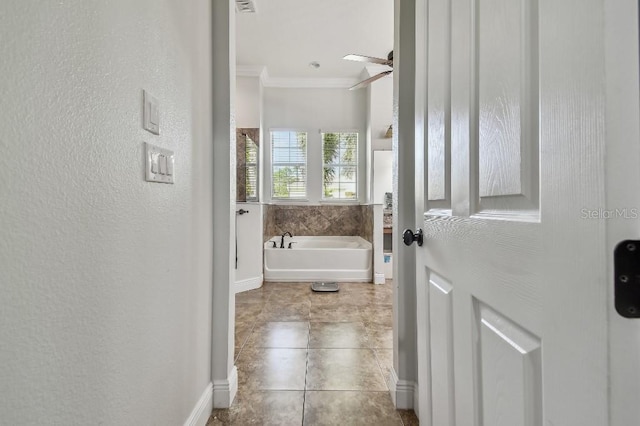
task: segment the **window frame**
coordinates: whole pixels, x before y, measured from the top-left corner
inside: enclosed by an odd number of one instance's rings
[[[360,162],[360,133],[358,130],[348,129],[343,129],[339,130],[320,130],[320,160],[321,164],[320,189],[320,201],[324,203],[350,203],[359,202],[360,198],[359,184],[361,171]],[[345,167],[351,167],[355,168],[354,184],[355,188],[354,196],[351,198],[341,198],[325,197],[325,180],[324,171],[325,167],[336,167],[340,168]],[[356,143],[354,151],[355,155],[352,163],[325,163],[324,152],[325,138],[325,134],[354,134],[356,137]]]
[[[309,145],[309,132],[305,130],[290,129],[288,128],[280,129],[278,128],[269,130],[270,180],[270,191],[271,199],[278,202],[297,201],[307,201],[309,194],[309,188],[308,184],[309,180]],[[275,194],[274,179],[274,175],[275,167],[286,167],[290,165],[298,165],[304,167],[304,173],[305,177],[304,182],[304,195],[297,197],[290,197],[278,196]],[[304,163],[282,162],[274,162],[274,139],[273,137],[275,133],[282,133],[297,134],[304,134],[305,136]]]

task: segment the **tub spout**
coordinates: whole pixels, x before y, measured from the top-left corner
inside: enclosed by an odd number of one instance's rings
[[[292,238],[293,238],[293,236],[290,231],[289,233],[288,231],[284,233],[283,233],[281,237],[280,249],[281,248],[285,248],[284,243],[284,237],[287,235]]]

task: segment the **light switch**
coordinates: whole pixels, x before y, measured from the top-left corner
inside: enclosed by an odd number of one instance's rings
[[[158,100],[147,92],[146,90],[143,90],[143,127],[150,132],[159,135],[159,107]]]
[[[154,173],[158,173],[158,156],[159,155],[151,153],[151,172]]]
[[[172,176],[173,174],[173,155],[169,157],[167,157],[167,175]]]
[[[162,175],[166,175],[167,173],[167,158],[165,155],[161,154],[159,156],[159,173]]]
[[[172,151],[161,148],[145,142],[145,156],[146,160],[145,169],[145,179],[150,182],[167,183],[174,184],[174,154]]]

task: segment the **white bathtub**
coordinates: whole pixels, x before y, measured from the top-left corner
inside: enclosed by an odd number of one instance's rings
[[[372,278],[372,244],[360,237],[319,236],[285,237],[285,248],[279,248],[281,236],[270,238],[270,241],[277,241],[277,248],[270,242],[264,243],[264,281],[304,282],[321,281],[354,282],[370,282]],[[289,242],[293,242],[292,248],[288,249]]]

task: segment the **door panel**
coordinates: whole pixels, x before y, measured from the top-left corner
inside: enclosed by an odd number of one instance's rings
[[[429,6],[433,11],[429,16],[429,53],[439,60],[428,63],[428,85],[427,89],[430,95],[427,100],[428,116],[428,144],[427,157],[428,161],[427,196],[431,207],[450,208],[450,204],[446,202],[450,197],[450,139],[451,135],[450,122],[450,65],[451,41],[450,37],[451,29],[451,0],[433,0]]]
[[[429,196],[417,226],[424,228],[425,244],[415,250],[419,321],[428,321],[428,327],[418,323],[420,414],[426,425],[452,424],[482,426],[520,425],[535,426],[607,425],[609,420],[608,367],[608,259],[605,222],[583,220],[583,209],[607,209],[605,189],[607,136],[605,129],[606,94],[603,0],[452,0],[448,9],[444,0],[417,0],[417,34],[427,36],[416,40],[417,65],[416,78],[428,82],[423,93],[417,93],[416,105],[424,105],[425,134],[417,133],[416,172],[427,184],[432,175],[441,181],[441,145],[450,143],[450,210],[437,209],[440,198]],[[451,22],[449,55],[447,49],[445,23]]]
[[[537,33],[537,0],[478,0],[472,12],[472,18],[476,23],[478,31],[473,35],[477,54],[474,58],[478,93],[476,109],[478,113],[479,177],[479,197],[492,197],[512,195],[523,196],[531,199],[532,181],[538,175],[532,175],[533,157],[529,154],[537,144],[537,45],[534,41]]]
[[[474,301],[478,348],[476,361],[479,365],[477,376],[480,391],[478,404],[482,409],[482,424],[498,426],[535,426],[541,424],[542,414],[542,383],[541,344],[540,339],[480,302]]]
[[[429,306],[431,338],[432,383],[431,383],[433,399],[433,425],[451,426],[455,425],[455,405],[453,353],[453,306],[452,302],[453,292],[453,287],[447,280],[430,271],[429,276]]]

